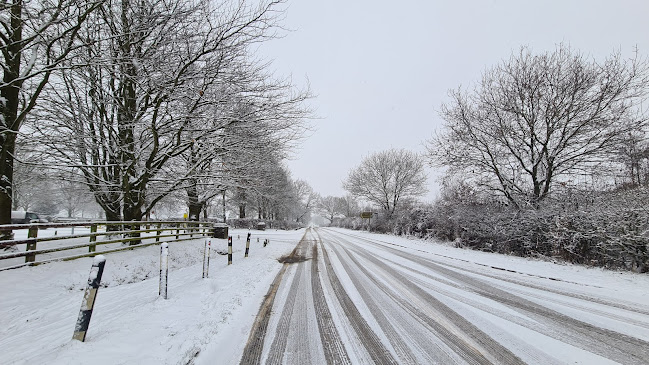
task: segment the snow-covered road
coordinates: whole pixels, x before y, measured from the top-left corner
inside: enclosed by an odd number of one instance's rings
[[[296,263],[288,265],[263,305],[242,358],[242,363],[291,364],[325,363],[438,364],[462,363],[479,364],[513,364],[522,363],[545,364],[648,364],[649,358],[649,307],[630,292],[628,297],[616,297],[610,282],[588,282],[583,275],[576,280],[516,266],[496,266],[457,255],[445,255],[428,249],[399,244],[401,239],[368,235],[349,231],[318,228],[308,230],[292,255]]]

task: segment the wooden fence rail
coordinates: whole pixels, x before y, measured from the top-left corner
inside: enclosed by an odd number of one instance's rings
[[[47,223],[12,225],[0,225],[0,231],[28,230],[27,239],[4,240],[0,242],[0,248],[27,246],[24,251],[16,250],[12,252],[0,253],[0,261],[24,257],[26,262],[8,266],[0,267],[0,271],[27,266],[32,266],[53,261],[63,261],[109,253],[151,246],[165,242],[178,242],[212,235],[214,223],[210,222],[170,221],[150,221],[126,222],[121,221],[117,222],[85,222],[63,223]],[[38,232],[47,229],[69,228],[73,231],[74,227],[90,228],[90,233],[73,234],[57,236],[38,237]],[[80,253],[52,257],[37,261],[35,256],[80,249],[88,246],[88,253],[78,254]],[[64,241],[84,239],[88,238],[87,242],[68,243],[61,246],[55,245]],[[97,246],[108,245],[121,244],[121,247],[110,247],[97,251]],[[127,242],[128,246],[123,247]]]

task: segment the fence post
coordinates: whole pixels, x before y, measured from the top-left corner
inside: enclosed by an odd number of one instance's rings
[[[161,243],[160,269],[160,276],[159,291],[159,295],[166,299],[167,299],[167,292],[168,270],[168,242]]]
[[[248,233],[246,244],[245,253],[245,257],[247,258],[248,256],[250,243],[251,237],[251,233]]]
[[[91,233],[96,233],[97,231],[97,224],[92,224],[90,230]],[[89,252],[95,252],[96,250],[96,244],[93,244],[89,245]],[[91,236],[89,240],[90,240],[90,243],[96,242],[96,236]]]
[[[156,238],[156,242],[159,242],[160,240],[161,229],[161,225],[159,222],[157,225]]]
[[[28,232],[28,238],[33,238],[33,240],[30,240],[27,244],[26,251],[31,251],[36,250],[37,242],[35,238],[37,237],[38,233],[38,227],[34,226],[30,226]],[[25,257],[25,262],[34,262],[35,260],[35,254],[30,254],[26,256]]]
[[[75,327],[74,333],[72,338],[85,343],[85,340],[93,310],[95,301],[99,287],[105,264],[105,258],[103,255],[99,255],[94,258],[88,281],[88,285],[85,292],[82,302],[78,318]]]
[[[231,265],[232,263],[232,236],[229,236],[228,239],[228,265]]]
[[[203,278],[207,278],[209,275],[209,263],[211,247],[211,240],[207,239],[205,241],[204,257],[203,264]]]

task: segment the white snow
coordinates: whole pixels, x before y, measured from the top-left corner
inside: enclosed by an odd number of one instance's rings
[[[270,284],[281,267],[276,259],[291,251],[305,231],[252,231],[253,238],[248,259],[244,257],[245,239],[236,239],[238,233],[244,238],[247,231],[230,231],[234,237],[233,265],[227,266],[227,256],[216,254],[226,250],[228,240],[212,239],[213,255],[210,264],[210,278],[201,279],[204,239],[169,244],[169,278],[168,301],[158,297],[160,247],[154,246],[106,255],[106,264],[85,343],[71,340],[93,259],[89,258],[22,268],[0,272],[0,324],[0,364],[151,364],[170,364],[185,363],[196,355],[228,359],[224,364],[238,361],[259,306]],[[266,248],[254,240],[255,236],[272,240]]]
[[[260,304],[281,265],[275,259],[293,250],[305,231],[253,231],[249,257],[244,259],[246,230],[233,230],[233,265],[227,265],[227,256],[216,254],[227,252],[227,240],[213,239],[209,278],[202,279],[204,239],[169,244],[169,299],[158,298],[160,248],[156,246],[106,255],[106,264],[86,342],[71,341],[92,260],[90,258],[17,269],[0,272],[0,324],[0,364],[185,364],[194,358],[194,364],[231,364],[238,363]],[[399,237],[344,231],[358,236],[369,237],[408,251],[434,256],[449,263],[468,262],[476,268],[496,267],[516,271],[516,277],[531,283],[548,283],[559,290],[572,290],[576,293],[649,309],[649,276],[533,260],[459,249],[445,245]],[[586,354],[521,327],[518,333],[529,342],[541,341],[565,355],[564,359],[584,362]],[[498,322],[498,318],[457,302],[457,309],[470,320]],[[628,326],[623,332],[647,340],[645,328]],[[565,298],[545,292],[537,301],[545,303]],[[350,279],[340,274],[344,287],[351,287]],[[265,238],[270,239],[270,245],[262,247]],[[496,337],[500,330],[494,326],[492,333]],[[271,319],[270,327],[276,326],[275,319]],[[335,269],[340,270],[339,264],[334,260]],[[321,266],[321,275],[327,275]],[[593,357],[592,361],[604,360]]]

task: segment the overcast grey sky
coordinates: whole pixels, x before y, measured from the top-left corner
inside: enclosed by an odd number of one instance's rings
[[[345,195],[341,182],[367,154],[395,147],[424,152],[423,142],[443,125],[437,111],[447,99],[447,90],[461,86],[470,86],[478,80],[485,69],[508,57],[523,45],[529,45],[535,53],[551,50],[560,42],[600,60],[618,49],[629,58],[637,45],[642,56],[649,56],[649,0],[554,0],[550,1],[498,0],[430,0],[426,1],[406,0],[329,0],[323,1],[289,0],[284,26],[292,30],[283,38],[270,41],[259,49],[258,56],[272,60],[278,75],[292,76],[294,84],[301,86],[309,82],[315,97],[310,103],[320,118],[312,122],[315,130],[288,164],[294,179],[305,179],[320,195]],[[425,200],[432,201],[439,190],[434,171],[430,169],[429,193]]]

